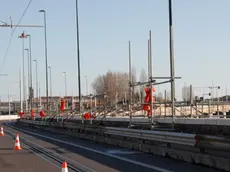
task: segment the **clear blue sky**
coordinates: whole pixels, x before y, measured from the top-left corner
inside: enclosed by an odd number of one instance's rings
[[[147,47],[148,31],[152,29],[153,44],[153,56],[154,76],[170,76],[169,66],[168,25],[168,0],[79,0],[80,37],[82,80],[82,92],[85,93],[85,80],[84,76],[88,76],[89,85],[97,75],[105,73],[109,69],[116,71],[128,71],[128,41],[132,40],[132,53],[133,63],[139,76],[141,68],[147,68]],[[184,79],[176,82],[176,95],[179,99],[181,95],[181,88],[185,83],[192,84],[197,87],[211,85],[212,81],[223,88],[228,87],[230,83],[228,70],[230,62],[230,21],[229,0],[211,0],[207,1],[195,0],[173,0],[173,14],[175,49],[175,66],[176,76],[180,76]],[[33,0],[33,1],[22,21],[21,24],[43,24],[43,14],[36,12],[40,9],[45,9],[47,13],[48,55],[48,62],[52,67],[52,77],[53,95],[64,95],[64,78],[62,74],[63,70],[67,72],[67,77],[68,93],[71,94],[74,88],[74,94],[77,94],[77,87],[76,36],[75,13],[75,0]],[[39,79],[41,86],[42,95],[45,95],[44,35],[43,28],[17,28],[10,47],[8,55],[1,73],[6,73],[10,76],[0,78],[0,94],[3,100],[7,98],[8,88],[11,90],[12,98],[15,99],[19,97],[18,80],[18,73],[22,58],[22,48],[21,39],[17,38],[23,30],[32,35],[32,53],[33,59],[38,59],[39,71]],[[0,21],[4,21],[9,22],[10,15],[16,25],[29,0],[2,0],[0,8]],[[11,28],[0,28],[0,62],[1,64],[8,44],[11,32]],[[169,89],[169,84],[157,87],[162,93],[164,89]],[[196,89],[195,92],[199,93],[203,89]]]

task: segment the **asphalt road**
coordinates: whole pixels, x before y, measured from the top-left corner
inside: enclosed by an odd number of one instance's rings
[[[152,155],[130,150],[119,148],[104,144],[97,144],[90,141],[64,135],[36,129],[32,129],[27,127],[20,128],[24,130],[24,131],[10,128],[5,126],[5,130],[14,133],[19,133],[21,137],[41,147],[59,155],[65,158],[67,162],[73,161],[88,169],[92,171],[104,172],[127,171],[137,172],[144,171],[142,172],[158,171],[167,172],[171,171],[180,172],[192,172],[196,171],[203,172],[215,172],[216,170],[186,163],[174,160]],[[46,165],[44,165],[45,171],[50,171]],[[45,136],[47,138],[40,137],[39,135]],[[53,140],[48,139],[53,137]],[[31,133],[26,133],[25,131],[30,132]]]
[[[45,160],[40,158],[39,156],[35,154],[30,150],[22,144],[23,148],[23,150],[17,151],[14,150],[14,146],[15,140],[5,135],[0,137],[0,171],[3,172],[38,172],[45,171],[54,172],[61,171],[61,164],[57,166]]]

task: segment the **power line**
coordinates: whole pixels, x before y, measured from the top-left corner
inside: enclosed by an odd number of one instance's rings
[[[5,61],[7,57],[8,53],[12,40],[14,33],[17,28],[17,27],[20,23],[22,19],[27,11],[32,1],[33,0],[30,0],[24,11],[17,24],[11,33],[10,39],[5,53],[2,64],[0,70],[0,74],[5,63]]]

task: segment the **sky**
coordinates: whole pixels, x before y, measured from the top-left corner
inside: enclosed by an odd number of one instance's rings
[[[105,74],[108,70],[125,72],[128,71],[128,41],[131,41],[132,55],[132,64],[136,69],[138,80],[141,68],[147,69],[147,44],[149,29],[152,33],[153,76],[170,76],[169,53],[168,3],[169,0],[79,0],[80,53],[81,67],[81,78],[82,94],[86,93],[86,75],[88,79],[88,92],[92,92],[91,83],[99,74]],[[215,86],[221,86],[220,94],[225,94],[226,87],[230,92],[230,83],[228,70],[230,62],[230,31],[230,24],[229,20],[230,14],[229,8],[230,4],[230,0],[202,0],[173,0],[173,23],[175,66],[175,75],[183,78],[176,81],[176,95],[177,99],[181,98],[182,91],[181,90],[184,85],[193,85],[195,94],[200,96],[210,91],[206,87],[211,86],[213,82]],[[33,25],[31,24],[43,25],[43,14],[38,12],[41,8],[47,11],[47,32],[48,54],[48,65],[50,65],[52,70],[52,95],[59,95],[63,96],[65,92],[63,71],[67,73],[67,86],[69,95],[78,95],[77,70],[76,41],[75,0],[33,0],[20,24]],[[22,40],[17,37],[24,31],[32,36],[32,58],[38,60],[38,79],[40,84],[41,94],[45,96],[45,65],[44,42],[44,28],[17,28],[15,32],[4,64],[3,61],[9,41],[12,30],[12,28],[0,28],[0,66],[4,66],[0,70],[0,74],[8,74],[8,76],[0,76],[0,93],[1,99],[7,99],[9,90],[11,99],[19,99],[19,68],[22,68]],[[0,21],[10,23],[10,16],[15,25],[18,21],[30,0],[0,0]],[[170,84],[157,86],[157,92],[162,92],[170,89]],[[35,71],[33,62],[33,85],[35,85]],[[28,48],[28,40],[25,40],[25,48]]]

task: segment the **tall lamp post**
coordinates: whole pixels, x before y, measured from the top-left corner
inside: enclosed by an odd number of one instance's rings
[[[32,55],[31,50],[32,52],[31,43],[31,35],[29,34],[25,35],[29,37],[29,52],[30,56],[29,61],[29,65],[30,69],[29,67],[30,73],[30,85],[29,94],[30,96],[29,97],[30,99],[31,111],[33,107],[33,93],[32,95],[33,90],[32,77]]]
[[[78,90],[79,94],[79,110],[81,116],[81,81],[80,66],[80,47],[79,43],[80,45],[79,36],[79,29],[78,14],[78,0],[76,0],[76,22],[77,38],[77,53],[78,69],[78,86],[79,92]]]
[[[37,64],[37,60],[33,60],[35,63],[35,71],[36,75],[35,73],[36,79],[36,95],[37,101],[39,96],[38,89],[38,73]],[[36,102],[37,104],[37,108],[38,106],[38,102]]]
[[[27,48],[24,50],[27,51],[27,55],[28,67],[28,90],[30,90],[30,56],[29,51],[31,51]],[[28,93],[28,95],[29,95],[29,94]]]
[[[169,2],[169,32],[170,40],[169,38],[170,52],[170,67],[171,83],[171,92],[172,108],[172,127],[174,130],[174,124],[175,108],[175,78],[174,73],[175,75],[174,70],[174,48],[173,35],[173,31],[172,14],[172,0],[167,1]]]
[[[49,104],[48,95],[49,97],[48,92],[49,92],[48,89],[48,69],[47,54],[47,41],[46,26],[46,11],[44,10],[39,10],[40,13],[41,11],[44,15],[44,29],[45,43],[45,59],[46,73],[46,98],[47,110],[48,112],[48,106]]]
[[[24,39],[27,38],[27,37],[24,32],[17,38],[21,38],[22,40],[22,69],[23,67],[22,72],[22,83],[23,87],[22,85],[23,89],[23,110],[24,112],[24,103],[25,101],[26,108],[25,110],[27,110],[26,94],[26,90],[25,77],[25,64],[24,60],[25,62],[24,57],[25,59],[24,54]]]
[[[49,72],[50,77],[49,75],[50,81],[50,97],[52,97],[52,77],[51,66],[48,66]]]

